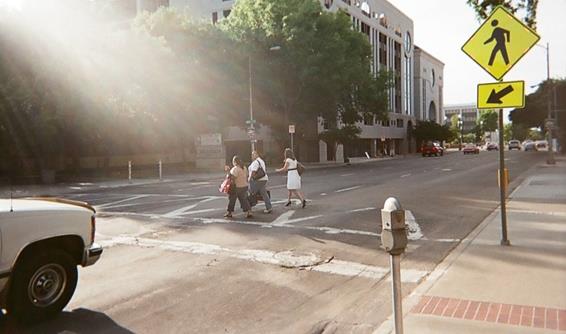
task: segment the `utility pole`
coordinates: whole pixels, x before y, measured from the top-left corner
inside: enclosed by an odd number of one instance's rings
[[[547,121],[545,122],[545,126],[547,131],[548,151],[547,164],[554,165],[555,163],[553,144],[552,133],[552,99],[551,92],[554,85],[551,81],[550,76],[549,48],[549,44],[547,41],[546,46],[546,51],[547,73],[547,81],[549,86],[547,88],[547,110],[548,108]]]

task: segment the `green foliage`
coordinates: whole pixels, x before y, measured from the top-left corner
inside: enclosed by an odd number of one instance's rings
[[[451,141],[454,137],[454,133],[448,125],[441,125],[433,121],[418,121],[413,133],[415,136],[418,142],[434,140],[441,141]]]
[[[474,9],[479,20],[483,20],[487,18],[495,7],[502,6],[515,15],[522,14],[523,16],[523,20],[530,28],[536,29],[538,0],[466,0],[467,4]]]
[[[515,109],[510,112],[509,118],[515,126],[520,126],[524,129],[536,127],[543,130],[545,126],[545,121],[548,117],[549,105],[552,112],[552,118],[558,117],[558,127],[561,129],[566,129],[566,112],[562,111],[566,109],[566,79],[554,79],[543,81],[535,92],[526,96],[525,108],[521,109]],[[555,131],[554,136],[558,137],[561,143],[566,143],[566,131]]]
[[[495,131],[498,127],[498,112],[494,110],[481,110],[480,112],[480,116],[477,122],[480,127],[480,130],[484,132],[491,132]]]
[[[256,81],[261,82],[259,95],[267,98],[262,102],[265,107],[276,112],[266,123],[274,127],[285,126],[290,122],[305,124],[321,115],[335,128],[337,119],[346,124],[352,124],[361,120],[364,114],[377,115],[377,119],[386,119],[388,101],[387,96],[387,88],[390,84],[390,76],[385,73],[374,76],[370,73],[371,59],[371,47],[366,37],[352,29],[349,17],[342,12],[334,13],[323,11],[319,2],[315,0],[291,0],[287,1],[269,0],[242,0],[237,2],[229,18],[222,23],[221,28],[228,32],[244,49],[253,54],[253,59],[265,66],[258,65]],[[267,51],[274,45],[281,47],[279,51],[271,53]]]

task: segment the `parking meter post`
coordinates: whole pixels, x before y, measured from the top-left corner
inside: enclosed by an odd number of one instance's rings
[[[403,334],[403,324],[402,301],[401,282],[400,265],[401,255],[390,255],[390,267],[392,278],[392,288],[393,300],[392,307],[393,305],[394,314],[395,334]]]
[[[400,203],[395,197],[389,197],[385,202],[382,211],[381,209],[382,225],[381,240],[382,246],[390,255],[390,262],[392,282],[392,295],[393,299],[392,303],[395,323],[395,334],[403,334],[403,322],[401,284],[400,259],[406,248],[407,242],[407,233],[405,225],[405,212],[402,208]]]
[[[162,181],[162,160],[159,160],[158,164],[159,176],[159,180]]]
[[[132,181],[132,162],[130,161],[128,161],[128,180],[130,184]]]
[[[499,119],[499,142],[500,146],[499,153],[499,177],[500,183],[499,187],[500,191],[501,222],[501,231],[502,235],[500,244],[504,246],[509,246],[510,242],[507,236],[507,228],[506,205],[506,188],[505,181],[506,179],[505,174],[504,147],[504,135],[503,131],[504,127],[503,122],[503,109],[499,109],[498,117]]]

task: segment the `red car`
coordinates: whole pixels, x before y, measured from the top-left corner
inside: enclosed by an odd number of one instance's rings
[[[422,155],[423,157],[428,156],[433,156],[431,155],[438,156],[443,156],[444,150],[444,149],[439,143],[433,142],[429,142],[427,143],[422,145],[421,148]]]
[[[474,144],[466,144],[463,149],[463,153],[466,154],[479,154],[479,148]]]

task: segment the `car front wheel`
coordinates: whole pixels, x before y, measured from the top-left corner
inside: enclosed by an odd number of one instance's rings
[[[78,278],[76,265],[68,254],[59,250],[51,250],[39,255],[29,253],[20,260],[15,270],[12,287],[10,288],[9,303],[9,313],[22,323],[34,323],[55,316],[67,305],[75,290]]]

